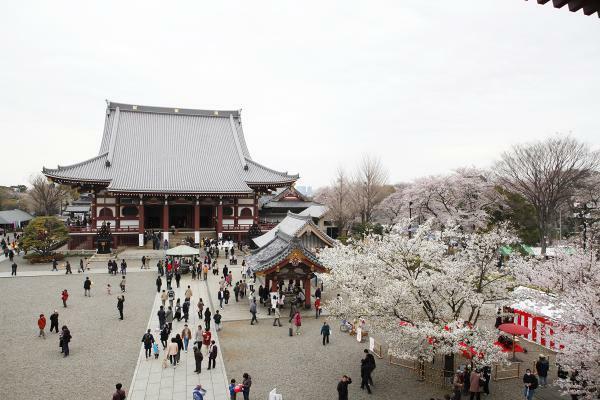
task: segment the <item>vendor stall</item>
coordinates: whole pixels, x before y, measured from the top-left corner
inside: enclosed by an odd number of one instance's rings
[[[518,296],[525,299],[511,305],[514,310],[514,324],[528,328],[531,331],[523,336],[524,339],[552,350],[562,348],[562,345],[557,343],[554,339],[554,332],[556,328],[556,319],[562,311],[554,304],[552,296],[545,295],[541,292],[533,289],[521,287],[514,290]]]

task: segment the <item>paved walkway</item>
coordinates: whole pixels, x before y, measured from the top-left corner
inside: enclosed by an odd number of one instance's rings
[[[211,329],[212,339],[216,341],[219,350],[215,369],[207,370],[208,357],[205,352],[201,374],[195,374],[195,363],[191,342],[188,349],[188,354],[182,351],[180,364],[176,368],[170,367],[162,368],[164,353],[161,346],[161,353],[158,360],[153,359],[146,360],[144,350],[140,342],[140,352],[137,365],[129,391],[129,400],[181,400],[190,399],[193,388],[200,383],[207,391],[204,400],[228,400],[227,389],[227,378],[222,357],[221,347],[216,331]],[[210,302],[207,285],[204,281],[192,280],[189,274],[182,277],[180,289],[174,288],[177,298],[184,299],[184,293],[189,284],[194,294],[191,300],[192,306],[188,323],[193,335],[195,335],[198,323],[196,304],[200,296],[204,299],[205,306],[209,306],[214,314],[214,308]],[[152,330],[155,340],[160,340],[158,328],[159,326],[157,313],[161,304],[159,296],[157,293],[151,313],[148,328]],[[180,333],[184,325],[184,321],[178,322],[174,320],[173,325],[173,334]],[[140,331],[140,340],[144,333]]]

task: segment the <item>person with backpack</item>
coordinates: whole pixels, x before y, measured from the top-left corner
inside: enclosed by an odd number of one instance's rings
[[[524,398],[527,400],[532,400],[535,392],[538,386],[538,381],[534,374],[532,373],[530,369],[527,369],[525,374],[523,377],[524,390],[523,391]]]
[[[143,336],[141,341],[144,344],[145,354],[146,359],[151,358],[152,347],[155,341],[150,329],[148,329],[146,333]]]
[[[205,391],[199,383],[193,390],[192,393],[192,399],[195,400],[204,400],[204,396],[206,393],[206,389]]]

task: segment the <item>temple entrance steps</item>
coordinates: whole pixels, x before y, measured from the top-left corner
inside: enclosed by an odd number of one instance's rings
[[[131,260],[138,260],[141,266],[141,260],[144,255],[148,259],[160,259],[164,258],[165,254],[164,250],[155,250],[143,248],[135,248],[129,247],[120,252],[118,258],[122,259]],[[134,264],[134,266],[138,264]]]
[[[106,264],[109,260],[115,258],[116,254],[117,253],[100,254],[96,253],[89,258],[89,262],[93,262],[102,263]]]

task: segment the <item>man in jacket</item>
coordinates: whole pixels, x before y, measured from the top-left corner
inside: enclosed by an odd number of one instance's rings
[[[146,333],[143,335],[142,340],[141,340],[144,345],[146,359],[151,358],[152,346],[154,342],[155,341],[150,329],[148,329]]]
[[[58,321],[59,313],[56,311],[58,310],[54,310],[53,314],[51,314],[50,319],[51,324],[50,328],[50,332],[52,332],[54,328],[55,330],[55,332],[58,333]]]
[[[344,374],[337,386],[338,396],[338,400],[348,400],[348,385],[352,383],[352,382],[351,378]]]
[[[539,355],[539,359],[536,363],[535,367],[539,378],[539,384],[543,387],[547,385],[547,379],[549,368],[549,362],[547,358],[546,358],[544,354]]]
[[[195,361],[195,365],[196,367],[194,372],[199,373],[197,374],[201,373],[201,363],[203,360],[203,355],[201,349],[201,343],[196,343],[193,348]]]
[[[123,320],[123,316],[124,300],[124,295],[119,295],[121,296],[118,296],[117,304],[117,308],[119,312],[120,316],[119,320]]]
[[[211,364],[213,369],[215,368],[216,363],[216,359],[218,352],[217,345],[216,345],[214,340],[212,340],[209,354],[208,367],[209,371],[211,368]]]
[[[326,343],[329,344],[330,328],[330,327],[327,322],[328,321],[325,321],[321,329],[321,335],[323,336],[322,340],[322,344],[325,345]]]
[[[538,386],[538,381],[536,377],[532,373],[530,369],[527,369],[525,374],[523,377],[524,389],[523,394],[526,400],[532,400],[535,392]]]
[[[91,283],[92,283],[89,277],[86,277],[86,278],[83,285],[84,291],[84,296],[91,297]]]
[[[166,321],[166,313],[163,306],[160,306],[160,308],[157,314],[159,321],[159,326],[161,330],[164,328]]]

